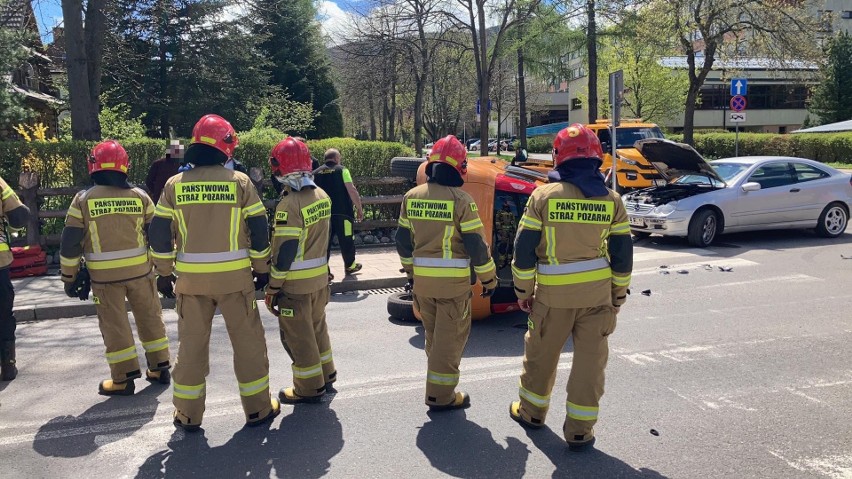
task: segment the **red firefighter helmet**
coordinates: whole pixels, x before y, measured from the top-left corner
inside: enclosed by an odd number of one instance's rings
[[[447,164],[453,167],[464,177],[467,172],[467,161],[466,159],[467,151],[464,145],[453,135],[449,135],[435,142],[428,159],[428,163],[442,163]]]
[[[239,143],[235,130],[229,122],[220,116],[213,114],[209,114],[202,117],[193,128],[191,144],[204,144],[215,148],[225,154],[228,158],[232,157],[235,149]]]
[[[271,151],[269,161],[274,176],[285,176],[292,173],[301,172],[312,172],[312,160],[307,146],[303,142],[289,136],[277,144]]]
[[[129,158],[127,153],[120,143],[114,140],[107,140],[96,145],[92,150],[89,156],[87,164],[89,175],[101,171],[116,171],[122,173],[127,174],[129,166]]]
[[[602,160],[604,155],[600,141],[595,133],[590,129],[579,123],[575,123],[564,129],[559,132],[554,139],[553,144],[554,168],[566,161],[583,158],[595,158]]]

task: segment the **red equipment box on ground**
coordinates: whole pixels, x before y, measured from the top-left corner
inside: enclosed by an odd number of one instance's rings
[[[27,247],[15,247],[11,248],[14,259],[10,266],[10,276],[13,278],[19,278],[33,276],[41,276],[47,274],[48,266],[47,268],[46,252],[39,246],[29,246]]]

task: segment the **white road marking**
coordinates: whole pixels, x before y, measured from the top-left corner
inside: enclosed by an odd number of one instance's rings
[[[669,265],[667,269],[672,275],[676,275],[677,271],[684,270],[690,271],[697,270],[703,270],[705,265],[710,265],[714,271],[708,271],[708,273],[718,273],[721,275],[730,274],[718,271],[718,266],[729,267],[733,267],[735,272],[737,268],[744,267],[750,267],[759,265],[759,263],[739,258],[731,258],[727,259]],[[648,267],[644,268],[633,269],[632,276],[634,277],[647,275],[658,274],[662,270],[658,267]]]
[[[686,250],[672,251],[666,251],[654,250],[636,253],[634,253],[633,258],[634,262],[650,261],[657,260],[666,260],[680,258],[689,258],[697,256],[716,256],[719,254],[711,250],[703,249],[684,249]]]
[[[816,473],[834,479],[852,479],[852,454],[846,455],[832,455],[817,457],[812,457],[796,460],[788,459],[778,451],[766,450],[772,455],[785,463],[791,468],[801,472],[813,474]]]
[[[768,277],[751,280],[732,282],[714,284],[694,287],[694,289],[708,289],[722,287],[742,286],[756,284],[762,284],[770,282],[799,283],[824,281],[824,279],[802,274]]]
[[[822,403],[822,401],[818,399],[808,395],[807,394],[792,387],[787,387],[786,389],[792,394],[797,396],[802,397],[810,401],[817,403]]]

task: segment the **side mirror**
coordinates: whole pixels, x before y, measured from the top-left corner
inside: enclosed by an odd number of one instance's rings
[[[757,191],[761,189],[761,185],[759,183],[755,182],[748,182],[742,185],[742,191],[745,192],[750,192]]]

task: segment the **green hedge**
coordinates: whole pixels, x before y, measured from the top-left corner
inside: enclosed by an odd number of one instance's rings
[[[551,153],[553,146],[553,136],[535,136],[527,139],[527,153]]]
[[[754,133],[739,133],[739,156],[762,155],[772,155],[800,157],[826,163],[839,163],[852,164],[852,133],[816,134],[790,134]],[[735,133],[730,133],[695,134],[695,148],[704,156],[711,158],[720,158],[731,157],[735,156]],[[683,135],[668,135],[667,138],[677,141],[682,141]]]
[[[0,174],[11,186],[17,186],[18,178],[22,165],[25,161],[40,174],[43,186],[52,187],[90,184],[85,160],[95,143],[82,141],[37,142],[15,142],[5,141],[0,143]],[[396,156],[413,156],[414,152],[408,147],[399,143],[362,141],[346,138],[334,138],[307,142],[312,155],[321,160],[326,149],[333,148],[340,150],[344,163],[355,176],[381,177],[390,175],[390,159]],[[121,142],[131,158],[130,181],[137,184],[143,183],[150,164],[163,156],[168,140],[142,139]],[[269,173],[268,161],[269,153],[275,144],[274,140],[251,139],[241,142],[234,156],[248,167],[259,166]]]

